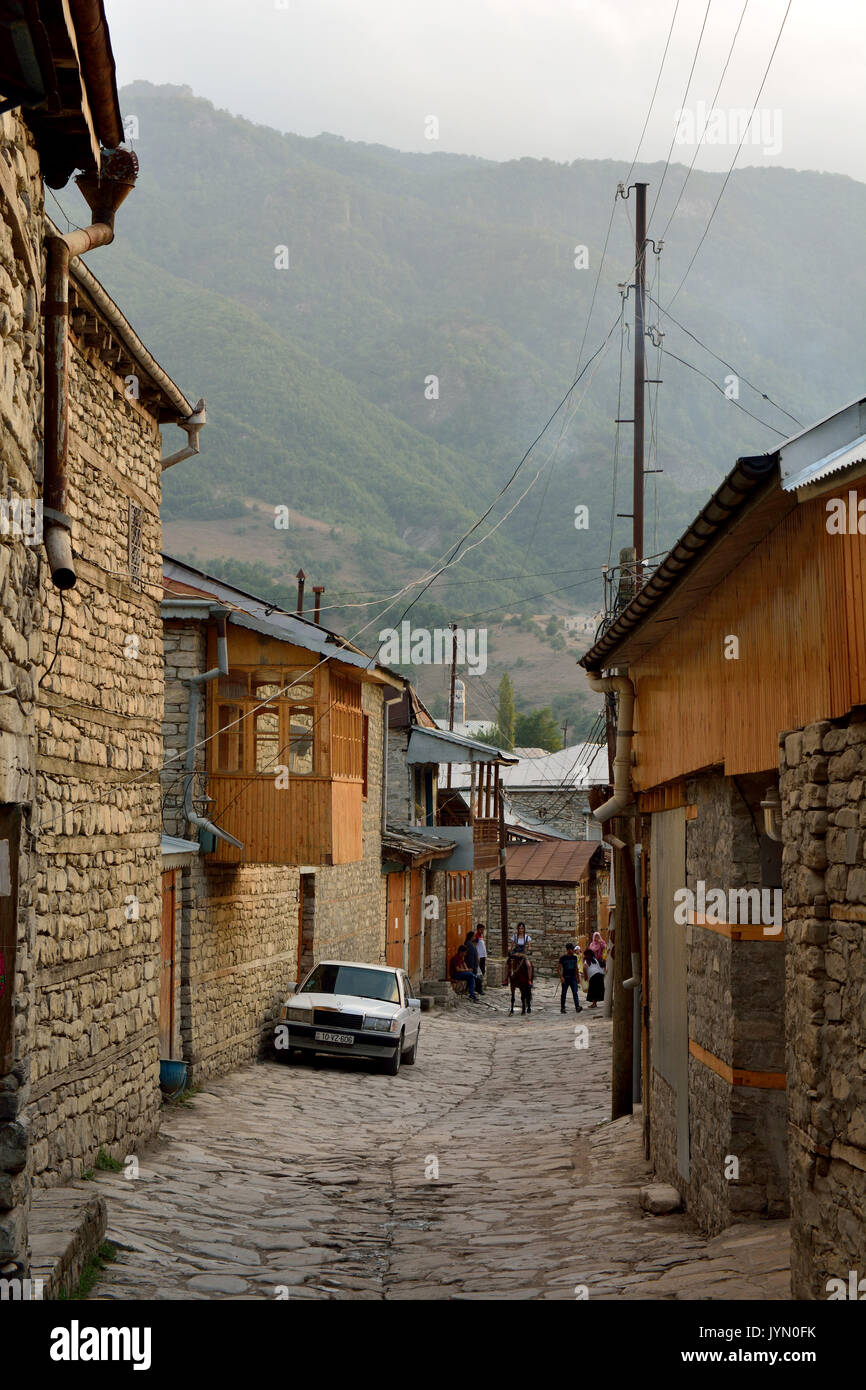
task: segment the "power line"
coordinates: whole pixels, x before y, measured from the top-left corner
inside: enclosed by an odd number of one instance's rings
[[[695,165],[706,131],[717,101],[749,3],[749,0],[745,0],[722,71],[721,75],[711,102],[701,135],[696,141],[695,152],[672,210],[662,233],[662,240],[665,238],[676,213]]]
[[[668,308],[663,308],[657,300],[651,300],[661,312],[694,341],[747,385],[769,403],[779,410],[801,429],[804,425],[787,410],[749,379],[740,371],[725,359],[711,349],[707,344],[672,315]]]
[[[688,78],[683,98],[679,109],[684,110],[697,60],[699,54],[708,17],[713,0],[707,0],[707,4]],[[647,223],[648,229],[658,203],[669,166],[676,138],[676,127],[675,127],[665,164],[652,207]]]
[[[663,347],[659,350],[666,356],[670,357],[688,367],[707,381],[728,400],[752,419],[778,435],[782,438],[786,437],[785,433],[761,419],[743,406],[735,399],[727,395],[723,387],[718,384],[714,379],[693,364],[671,352],[669,349]]]
[[[628,186],[632,175],[648,125],[660,82],[666,59],[679,7],[679,0],[676,1],[661,61],[641,134],[625,182]]]
[[[675,301],[687,278],[705,240],[744,143],[752,122],[756,108],[771,68],[791,8],[792,0],[788,0],[784,15],[748,119],[730,166],[726,174],[720,191],[709,217],[707,224],[683,276],[676,290],[668,303],[668,308]]]

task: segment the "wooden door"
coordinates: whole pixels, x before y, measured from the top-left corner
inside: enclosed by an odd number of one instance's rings
[[[393,872],[387,875],[387,912],[386,935],[386,964],[400,968],[403,968],[404,916],[404,872]]]
[[[447,886],[446,929],[446,974],[449,970],[451,959],[465,939],[467,933],[472,926],[472,873],[468,871],[448,871],[446,876]]]
[[[420,968],[421,954],[422,877],[422,871],[414,868],[411,872],[410,883],[410,922],[408,956],[408,972],[414,984]]]
[[[170,870],[162,873],[162,933],[159,1017],[159,1054],[161,1059],[168,1060],[172,1058],[174,1038],[174,1004],[175,988],[174,965],[176,886],[176,871]]]
[[[689,1098],[688,1090],[689,1040],[687,1005],[687,962],[686,929],[674,920],[674,893],[686,883],[685,807],[654,813],[651,820],[650,910],[652,923],[650,978],[662,986],[654,990],[651,1001],[652,1065],[673,1090],[675,1097],[677,1140],[677,1170],[688,1181],[690,1174]],[[619,904],[619,886],[617,882],[616,943],[620,950],[620,938],[627,942],[627,928],[619,926],[626,918]]]

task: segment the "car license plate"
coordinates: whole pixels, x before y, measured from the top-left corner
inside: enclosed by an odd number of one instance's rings
[[[340,1044],[345,1045],[352,1045],[354,1042],[354,1038],[351,1034],[322,1031],[316,1031],[314,1037],[315,1041]]]

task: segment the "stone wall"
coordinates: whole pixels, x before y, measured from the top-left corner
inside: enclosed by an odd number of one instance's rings
[[[409,729],[389,728],[388,735],[388,759],[386,801],[388,823],[395,826],[408,826],[414,823],[415,815],[412,768],[406,763],[409,739]]]
[[[269,1042],[278,1012],[298,974],[298,868],[284,865],[215,865],[200,863],[184,869],[181,876],[180,1029],[183,1058],[190,1064],[190,1082],[200,1082],[254,1060]]]
[[[509,940],[513,939],[518,921],[524,921],[532,940],[531,956],[537,972],[543,974],[556,974],[559,957],[564,953],[566,941],[577,943],[577,887],[571,884],[516,883],[507,884]],[[490,881],[487,916],[488,936],[494,943],[499,943],[501,930],[499,881]]]
[[[787,1161],[784,1129],[785,1092],[772,1083],[773,1076],[785,1072],[784,1024],[785,947],[781,935],[758,940],[736,939],[724,926],[720,931],[697,921],[678,929],[685,931],[688,1037],[698,1052],[688,1057],[689,1179],[686,1183],[677,1170],[676,1107],[659,1096],[661,1084],[672,1097],[671,1087],[652,1071],[651,1155],[659,1176],[679,1187],[690,1211],[704,1230],[713,1234],[739,1218],[787,1214]],[[696,894],[699,879],[710,889],[761,888],[762,879],[758,800],[771,776],[736,782],[718,773],[688,780],[687,800],[693,812],[686,822],[686,885]],[[733,1072],[756,1074],[752,1085],[733,1084]],[[663,988],[663,982],[651,981],[651,987]]]
[[[69,513],[74,525],[77,585],[61,597],[43,571],[45,663],[36,712],[38,742],[35,825],[40,837],[36,868],[35,1033],[28,1114],[34,1180],[45,1185],[70,1180],[92,1165],[101,1147],[117,1159],[139,1147],[156,1131],[159,1116],[158,1021],[160,938],[160,799],[153,773],[162,761],[163,670],[158,600],[161,582],[161,440],[155,417],[127,395],[126,383],[69,328]],[[130,502],[141,507],[141,580],[130,574]]]
[[[550,787],[527,789],[506,787],[507,798],[512,810],[518,815],[523,813],[541,822],[546,827],[575,840],[594,839],[602,840],[601,824],[592,818],[589,808],[587,791],[579,788],[567,789],[552,784]]]
[[[866,1276],[866,843],[866,710],[859,707],[842,720],[817,722],[780,739],[780,792],[782,801],[784,906],[787,943],[786,1011],[788,1068],[788,1134],[792,1212],[792,1297],[826,1299],[829,1279]]]
[[[0,1270],[26,1272],[28,1259],[26,1226],[29,1197],[27,1106],[29,1097],[35,922],[35,831],[31,816],[35,791],[34,686],[42,662],[42,623],[37,534],[27,523],[27,510],[32,518],[41,480],[42,354],[39,309],[44,268],[42,249],[43,198],[38,158],[31,137],[17,113],[6,112],[0,120],[0,458],[0,646],[0,839],[8,839],[12,869],[17,859],[18,894],[0,905],[9,926],[1,970],[7,977],[0,989],[0,1009],[9,1008],[12,1033],[11,1071],[0,1061]]]

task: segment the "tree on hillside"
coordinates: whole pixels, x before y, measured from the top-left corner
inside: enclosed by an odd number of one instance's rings
[[[513,747],[540,747],[550,752],[559,751],[562,747],[560,732],[551,708],[547,707],[525,713],[517,713],[515,721],[515,737]]]
[[[515,729],[515,709],[513,684],[506,671],[500,680],[498,694],[497,731],[506,747],[511,749],[514,745]]]

